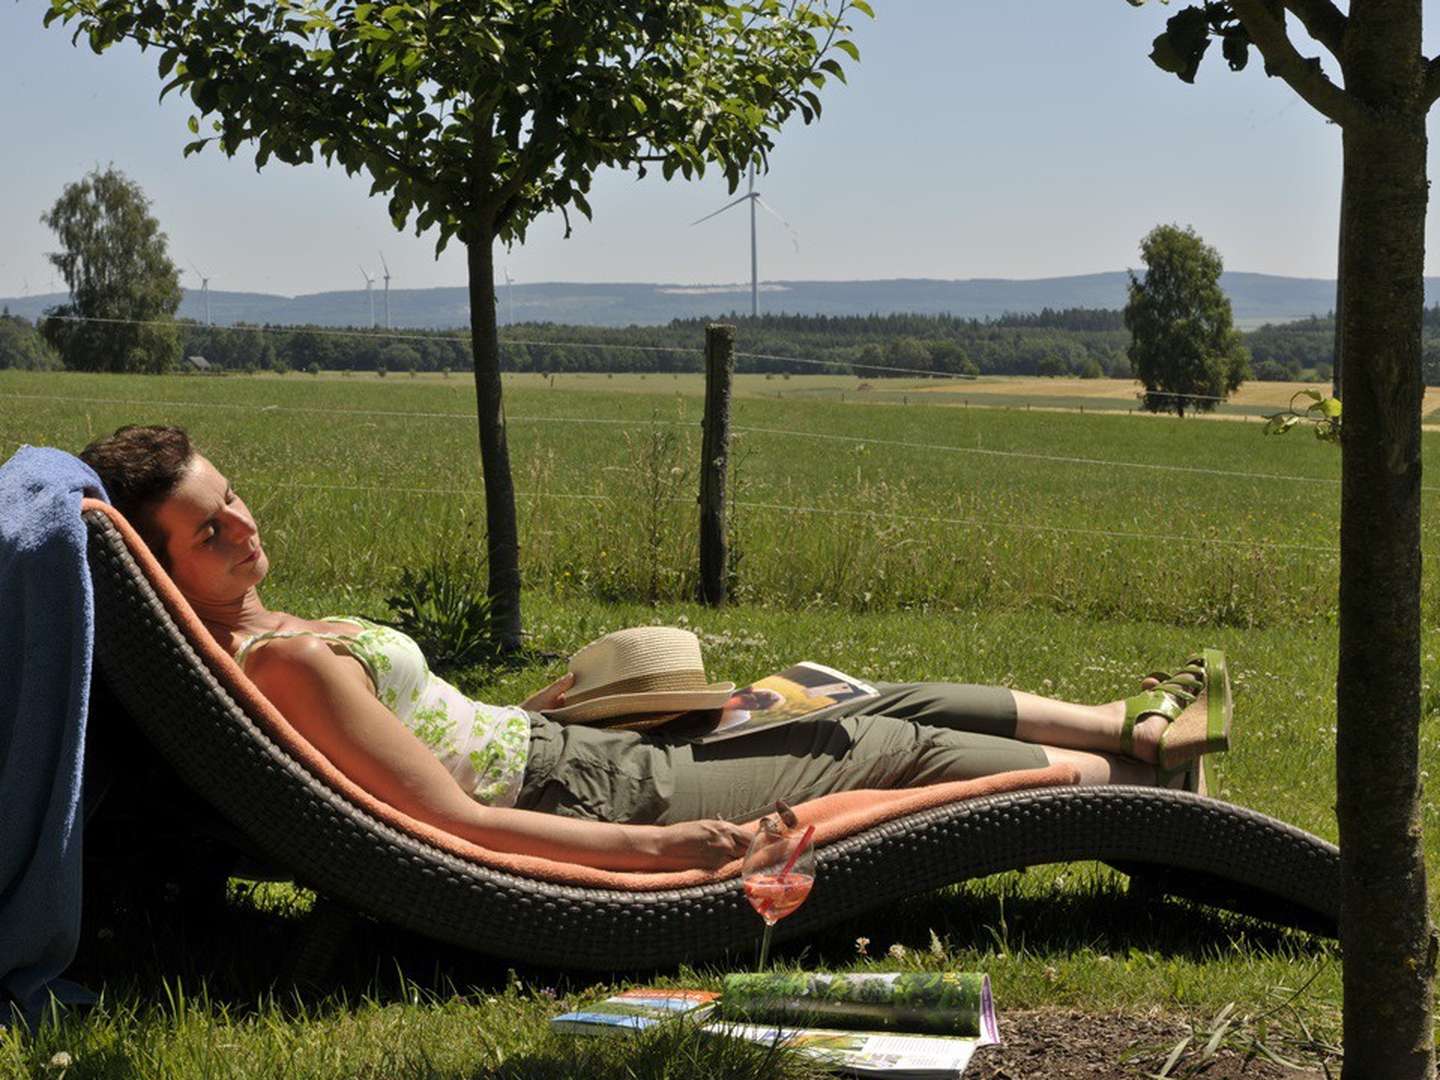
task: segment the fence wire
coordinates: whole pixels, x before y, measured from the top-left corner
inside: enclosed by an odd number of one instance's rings
[[[748,425],[732,425],[732,432],[892,447],[928,452],[939,452],[1113,469],[1120,468],[1297,484],[1317,484],[1339,487],[1339,479],[1221,469],[1207,467],[1106,459],[867,437]],[[61,401],[97,404],[237,410],[247,412],[281,412],[335,416],[366,416],[477,421],[474,413],[401,410],[343,409],[296,406],[106,398],[0,393],[0,399]],[[694,427],[699,421],[624,419],[584,417],[508,415],[507,424],[543,423],[589,425],[637,425]],[[1440,487],[1422,486],[1422,493],[1440,493]]]
[[[1055,526],[981,518],[906,514],[906,520],[912,522],[978,528],[1020,530],[1099,538],[1126,539],[1272,550],[1283,550],[1338,555],[1338,547],[1185,535]],[[484,499],[483,489],[335,484],[261,480],[253,482],[260,487],[325,491],[345,491],[388,494],[413,494],[455,496]],[[737,508],[791,513],[849,517],[869,520],[878,516],[880,511],[739,500],[728,503]],[[516,489],[515,496],[603,503],[615,501],[611,496],[577,493],[540,492]],[[663,501],[694,506],[694,498],[676,496]]]

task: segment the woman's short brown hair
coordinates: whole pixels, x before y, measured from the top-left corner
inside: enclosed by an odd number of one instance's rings
[[[100,476],[112,504],[132,523],[158,560],[168,568],[165,536],[154,521],[152,509],[173,491],[197,452],[184,429],[173,426],[148,426],[126,425],[112,435],[92,442],[78,455]]]

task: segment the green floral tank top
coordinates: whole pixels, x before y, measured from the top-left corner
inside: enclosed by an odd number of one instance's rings
[[[242,669],[251,650],[267,641],[307,635],[338,643],[367,669],[379,699],[437,756],[463,788],[479,802],[500,807],[512,807],[518,798],[529,751],[530,721],[525,709],[514,706],[495,706],[472,700],[432,672],[415,641],[400,631],[354,616],[331,616],[322,621],[351,623],[361,628],[354,635],[301,630],[267,632],[246,639],[235,656]]]

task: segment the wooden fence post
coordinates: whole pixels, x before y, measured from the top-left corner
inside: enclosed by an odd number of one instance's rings
[[[700,593],[702,602],[712,606],[722,605],[726,600],[727,550],[725,502],[730,426],[731,385],[734,367],[735,326],[723,324],[707,325],[705,342],[706,388],[702,440],[699,504]]]

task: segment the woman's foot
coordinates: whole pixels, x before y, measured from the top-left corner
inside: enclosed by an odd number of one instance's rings
[[[1142,680],[1142,692],[1116,704],[1121,718],[1119,749],[1120,753],[1148,764],[1156,764],[1163,755],[1165,734],[1168,727],[1199,699],[1204,697],[1206,686],[1206,668],[1202,658],[1191,658],[1177,673],[1153,672]]]
[[[1153,714],[1143,719],[1136,721],[1131,728],[1127,740],[1122,723],[1121,751],[1123,755],[1148,765],[1157,765],[1160,741],[1170,720],[1158,715]],[[1122,710],[1126,703],[1120,702]]]

